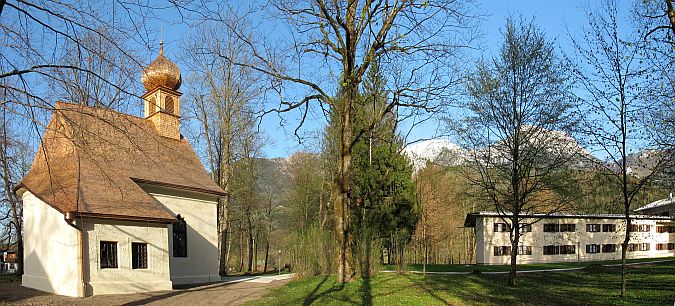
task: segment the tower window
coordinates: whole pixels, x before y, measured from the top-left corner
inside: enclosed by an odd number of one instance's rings
[[[149,116],[153,115],[156,111],[156,105],[157,107],[156,99],[157,98],[153,97],[149,99],[148,110],[148,116]]]
[[[164,111],[171,114],[174,114],[174,99],[170,96],[166,96],[165,99],[164,107]]]
[[[179,213],[176,218],[177,220],[173,222],[173,257],[187,257],[187,229],[186,222],[183,217],[182,218]]]

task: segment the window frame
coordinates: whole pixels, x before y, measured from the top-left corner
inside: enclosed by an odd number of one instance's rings
[[[599,244],[587,244],[586,247],[586,253],[590,254],[594,254],[601,253],[601,245]]]
[[[546,245],[544,246],[543,247],[543,255],[559,255],[560,253],[560,246],[556,245]]]
[[[613,253],[617,252],[617,245],[615,244],[602,244],[601,248],[601,252],[604,253]]]
[[[612,223],[608,224],[602,224],[602,232],[616,232],[616,224],[611,224]]]
[[[543,226],[543,231],[546,232],[560,232],[560,224],[556,223],[544,223]]]
[[[586,224],[586,232],[601,232],[602,227],[600,224],[594,223],[589,223],[591,224]]]
[[[188,258],[188,249],[187,224],[184,218],[179,214],[176,216],[176,220],[172,224],[172,254],[174,258]],[[182,237],[182,243],[180,242]]]
[[[565,224],[560,224],[560,232],[576,232],[576,224],[570,223],[563,223]]]
[[[561,245],[560,248],[560,254],[569,255],[570,255],[576,254],[576,245]]]
[[[147,249],[148,243],[142,242],[132,242],[131,245],[132,255],[131,253],[132,266],[131,264],[132,269],[148,269],[149,264],[148,263],[148,254]],[[143,256],[141,257],[138,256]]]
[[[532,250],[532,246],[528,246],[522,245],[520,246],[518,246],[517,253],[518,251],[517,255],[533,255]]]
[[[118,255],[119,250],[117,241],[101,240],[99,243],[99,269],[119,269],[119,253]],[[105,253],[106,257],[112,256],[112,258],[104,258]]]
[[[511,228],[509,224],[504,222],[495,222],[493,226],[493,227],[494,232],[510,232],[510,228]]]

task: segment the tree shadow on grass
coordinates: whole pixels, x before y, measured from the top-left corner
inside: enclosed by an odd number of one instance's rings
[[[436,292],[443,290],[447,290],[447,283],[440,284],[429,280],[430,278],[425,277],[421,279],[417,279],[408,274],[403,274],[404,277],[408,279],[408,281],[414,284],[417,284],[417,286],[425,291],[431,296],[440,302],[444,304],[450,304],[450,302],[439,296]],[[432,276],[431,279],[434,279]]]
[[[304,298],[303,306],[311,305],[315,301],[319,299],[324,296],[328,295],[334,292],[340,291],[344,289],[344,285],[345,284],[341,283],[337,286],[333,285],[329,289],[324,291],[320,291],[321,287],[326,283],[331,275],[324,275],[321,280],[309,294]]]
[[[371,282],[369,277],[362,279],[360,291],[361,291],[361,305],[365,305],[370,306],[372,305],[372,293]]]

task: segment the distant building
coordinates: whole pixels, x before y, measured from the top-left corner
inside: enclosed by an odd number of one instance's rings
[[[668,198],[656,201],[635,210],[637,213],[644,214],[653,215],[670,216],[671,218],[675,218],[675,198],[673,198],[673,194],[671,193]]]
[[[589,214],[532,214],[523,220],[525,224],[535,222],[523,227],[518,250],[512,250],[509,234],[510,230],[509,220],[494,212],[468,213],[464,226],[474,228],[476,245],[476,260],[478,264],[509,264],[511,252],[518,251],[517,259],[520,264],[608,260],[621,259],[621,243],[625,237],[626,223],[622,215],[606,214],[593,215]],[[650,258],[675,256],[675,219],[669,216],[635,215],[632,219],[632,232],[627,254],[627,258]]]
[[[0,273],[16,273],[18,269],[16,245],[12,245],[4,251],[0,251]]]
[[[180,133],[180,72],[175,64],[165,57],[160,43],[160,54],[143,72],[142,82],[148,92],[143,95],[144,114],[142,118],[105,109],[58,102],[29,172],[18,185],[15,192],[23,199],[24,241],[24,263],[23,286],[63,295],[79,297],[98,294],[118,294],[172,289],[173,284],[196,283],[219,281],[217,226],[217,204],[224,191],[212,181],[190,144]]]

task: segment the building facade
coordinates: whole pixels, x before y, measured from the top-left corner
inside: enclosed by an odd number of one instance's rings
[[[557,214],[547,215],[534,214],[524,219],[521,228],[522,234],[517,252],[517,260],[519,264],[566,262],[575,261],[593,261],[621,259],[621,244],[625,236],[627,222],[619,215],[601,214],[595,215]],[[510,239],[510,221],[497,213],[491,212],[469,213],[465,221],[465,226],[474,228],[476,240],[476,263],[481,264],[509,264],[512,251]],[[675,256],[675,219],[666,216],[634,215],[632,222],[632,228],[627,258],[651,258]]]

